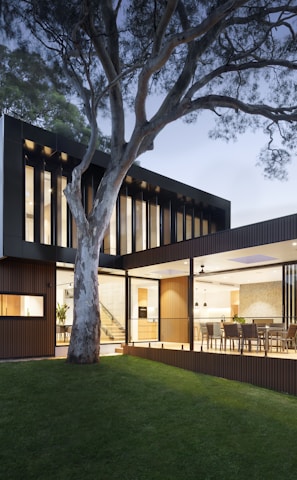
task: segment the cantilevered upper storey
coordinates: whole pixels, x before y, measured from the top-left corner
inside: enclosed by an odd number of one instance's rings
[[[0,162],[1,185],[0,210],[0,257],[12,257],[45,261],[74,262],[76,245],[76,234],[75,225],[63,194],[63,190],[70,179],[72,170],[82,157],[86,146],[4,115],[1,120],[1,139]],[[230,202],[218,197],[149,171],[135,164],[129,171],[122,185],[103,244],[100,262],[107,267],[121,266],[121,256],[132,253],[195,238],[230,228]],[[109,160],[109,156],[97,150],[91,166],[83,176],[82,187],[83,202],[86,212],[90,211],[95,192]]]

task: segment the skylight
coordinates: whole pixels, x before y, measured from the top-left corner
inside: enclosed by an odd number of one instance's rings
[[[259,254],[255,254],[257,255],[253,255],[242,257],[241,257],[230,259],[232,261],[239,262],[237,263],[250,264],[264,262],[276,260],[278,259],[275,257],[267,256]]]

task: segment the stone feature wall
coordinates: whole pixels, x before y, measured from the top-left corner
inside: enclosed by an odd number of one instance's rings
[[[248,320],[258,317],[269,318],[274,318],[274,321],[281,321],[282,313],[282,282],[269,282],[265,283],[261,283],[241,285],[240,290],[239,316],[244,317]]]

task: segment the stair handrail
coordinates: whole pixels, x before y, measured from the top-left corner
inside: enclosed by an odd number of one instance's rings
[[[100,327],[103,332],[104,330],[104,333],[111,339],[109,340],[114,340],[114,337],[107,327],[105,326],[101,323],[101,326]]]
[[[108,309],[100,300],[99,303],[99,304],[105,312],[109,317],[113,323],[114,323],[123,331],[125,331],[125,328],[123,326],[114,316]]]

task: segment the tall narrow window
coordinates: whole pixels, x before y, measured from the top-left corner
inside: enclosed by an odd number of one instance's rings
[[[29,242],[34,242],[34,168],[30,166],[26,166],[25,169],[25,240]]]
[[[57,217],[59,223],[58,226],[58,245],[63,247],[67,247],[67,201],[65,196],[63,192],[66,187],[67,183],[67,177],[61,176],[58,185],[58,194],[60,198],[60,204],[58,204],[59,211],[61,212],[57,212]]]
[[[211,223],[211,233],[215,233],[217,231],[217,227],[215,222],[213,220]]]
[[[45,171],[42,173],[43,201],[43,225],[41,225],[42,229],[41,234],[41,242],[45,244],[51,244],[51,174],[49,171]]]
[[[193,237],[192,228],[192,222],[193,214],[192,210],[188,210],[186,214],[186,240],[190,239]]]
[[[194,237],[196,238],[200,236],[201,234],[201,225],[200,214],[199,216],[196,212],[195,214],[194,221]]]
[[[125,195],[121,195],[120,198],[120,254],[132,253],[132,201],[131,197]]]
[[[65,196],[63,192],[67,185],[67,179],[66,177],[62,177],[62,193],[61,191],[62,197],[61,210],[62,216],[61,214],[62,224],[62,246],[67,247],[67,201]]]
[[[182,207],[177,211],[176,216],[176,241],[178,242],[183,240],[184,222],[184,208]]]
[[[203,224],[203,235],[207,235],[209,233],[208,228],[208,221],[207,219],[203,219],[202,226]]]
[[[170,244],[171,240],[171,212],[170,205],[166,206],[163,206],[162,211],[162,241],[163,245]]]
[[[112,213],[110,223],[105,235],[104,240],[104,253],[114,255],[116,255],[117,252],[116,247],[116,206],[115,206]]]
[[[136,200],[135,203],[135,208],[136,212],[135,213],[136,225],[135,234],[136,236],[135,241],[135,245],[136,251],[146,250],[146,202],[142,200]]]
[[[154,203],[150,203],[149,206],[149,247],[152,248],[160,246],[160,206]]]

